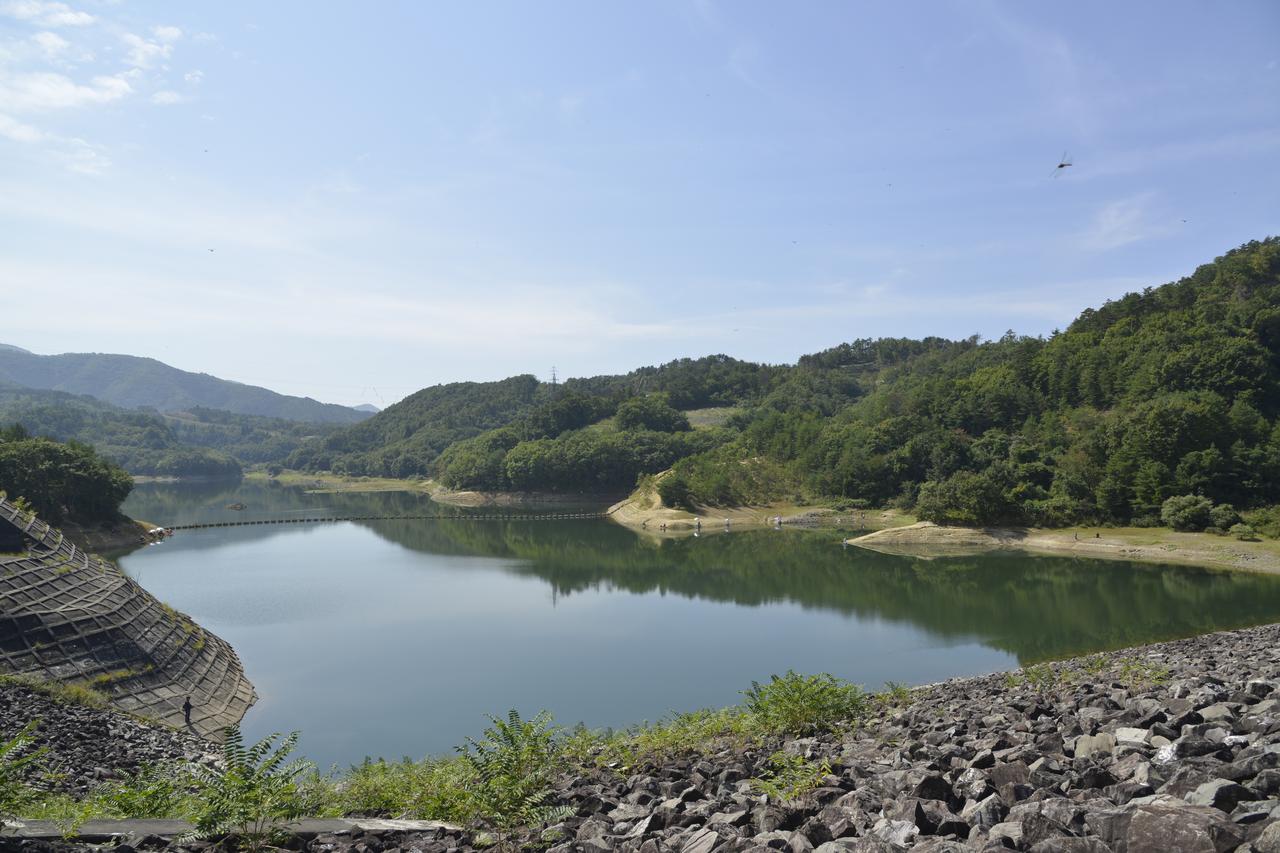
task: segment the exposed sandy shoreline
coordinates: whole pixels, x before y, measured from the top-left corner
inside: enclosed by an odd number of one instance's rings
[[[1076,528],[1057,530],[1006,528],[982,529],[938,526],[928,522],[920,523],[878,531],[850,540],[849,544],[885,552],[926,556],[1007,549],[1071,554],[1084,557],[1198,565],[1215,568],[1280,573],[1280,548],[1276,542],[1246,542],[1206,533],[1184,533],[1158,528]]]

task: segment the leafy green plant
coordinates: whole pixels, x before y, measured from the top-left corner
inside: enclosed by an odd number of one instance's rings
[[[269,735],[250,747],[245,746],[238,726],[227,727],[222,767],[193,766],[192,772],[200,805],[193,816],[196,836],[235,835],[247,849],[260,850],[292,820],[302,816],[306,805],[298,787],[298,779],[312,766],[303,760],[285,763],[298,742],[298,732],[293,732],[276,745],[279,734]]]
[[[192,792],[194,782],[191,771],[186,768],[161,765],[146,765],[135,773],[96,789],[92,796],[95,803],[95,813],[116,818],[171,818],[187,814],[196,808]]]
[[[97,807],[92,799],[79,800],[64,795],[48,798],[41,802],[39,810],[32,813],[39,818],[51,822],[58,828],[63,840],[68,841],[74,839],[80,827],[97,813]]]
[[[500,841],[513,829],[550,822],[569,815],[573,810],[551,804],[553,774],[558,765],[557,730],[552,724],[550,714],[544,711],[525,721],[514,708],[505,719],[490,716],[491,724],[480,740],[468,738],[465,746],[459,748],[463,759],[476,776],[470,789],[475,815],[496,830]]]
[[[874,695],[876,699],[880,704],[890,707],[898,707],[906,705],[910,701],[911,689],[901,682],[886,681],[883,690]]]
[[[46,750],[42,748],[33,751],[29,750],[38,721],[32,720],[12,738],[0,743],[0,829],[5,821],[17,817],[19,810],[32,801],[32,791],[23,784],[28,774],[38,767]]]
[[[1043,692],[1053,688],[1058,684],[1060,679],[1056,670],[1047,664],[1038,664],[1029,666],[1023,668],[1023,676],[1026,683],[1034,689]]]
[[[772,754],[767,761],[768,767],[760,777],[751,780],[752,786],[775,802],[783,803],[796,801],[821,786],[823,779],[831,773],[830,763],[825,760],[818,762],[810,761],[799,755],[779,751]]]
[[[1158,685],[1166,683],[1170,676],[1170,670],[1166,667],[1146,661],[1126,656],[1119,661],[1119,676],[1121,680],[1132,686],[1139,686]]]
[[[753,741],[758,733],[750,717],[740,709],[730,708],[673,714],[654,724],[646,724],[631,728],[624,733],[601,738],[595,763],[624,772],[646,762],[656,764],[678,756],[709,750],[716,744],[726,743],[742,747]]]
[[[406,759],[396,762],[369,759],[352,767],[338,780],[317,777],[306,781],[303,786],[313,814],[351,815],[430,819],[465,822],[474,818],[474,806],[470,791],[476,777],[471,765],[461,757],[418,761]]]
[[[1087,674],[1091,676],[1098,676],[1110,669],[1111,663],[1108,657],[1102,654],[1096,654],[1085,657],[1081,662],[1081,669]]]
[[[751,689],[744,691],[745,704],[753,722],[765,733],[779,735],[802,735],[815,734],[857,723],[868,710],[868,699],[862,688],[827,674],[803,676],[789,670],[783,676],[773,675],[768,683],[753,682]]]

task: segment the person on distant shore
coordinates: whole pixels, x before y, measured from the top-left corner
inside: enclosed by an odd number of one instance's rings
[[[192,721],[191,718],[193,707],[190,696],[186,696],[182,707],[185,723],[187,726],[191,726]]]

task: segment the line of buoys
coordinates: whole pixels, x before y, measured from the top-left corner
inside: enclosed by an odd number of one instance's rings
[[[267,519],[207,522],[170,525],[163,529],[171,531],[279,524],[319,523],[349,521],[418,520],[519,521],[575,520],[598,519],[608,517],[606,512],[590,513],[524,514],[487,514],[479,515],[457,514],[395,515],[379,516],[336,516],[330,517]]]

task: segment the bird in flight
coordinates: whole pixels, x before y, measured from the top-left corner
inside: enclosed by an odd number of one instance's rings
[[[1056,167],[1053,174],[1055,178],[1062,173],[1062,170],[1073,165],[1069,158],[1068,154],[1065,150]]]

